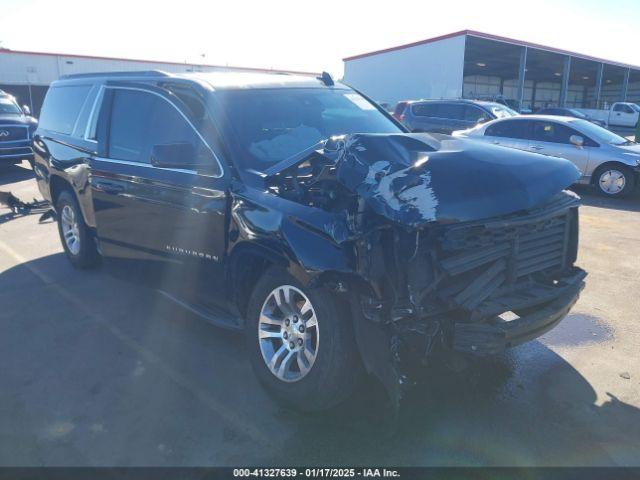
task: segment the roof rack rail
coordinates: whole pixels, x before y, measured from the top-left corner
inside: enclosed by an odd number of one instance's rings
[[[90,78],[109,77],[171,77],[170,73],[160,70],[150,70],[146,71],[126,71],[104,72],[86,73],[70,74],[61,76],[60,79]]]

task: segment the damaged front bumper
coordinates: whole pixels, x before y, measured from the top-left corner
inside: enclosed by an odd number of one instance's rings
[[[557,284],[551,287],[537,286],[540,291],[532,295],[529,291],[516,292],[515,297],[520,297],[520,301],[512,301],[512,312],[516,314],[518,318],[506,320],[499,316],[488,322],[478,324],[474,323],[454,323],[452,347],[455,351],[474,354],[499,354],[505,350],[536,338],[553,328],[564,318],[578,299],[581,291],[584,287],[586,274],[582,269],[574,267],[568,275],[558,280]]]

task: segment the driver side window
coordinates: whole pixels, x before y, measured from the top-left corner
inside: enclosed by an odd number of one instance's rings
[[[172,104],[158,95],[145,91],[125,89],[115,89],[112,101],[110,124],[108,139],[108,156],[114,159],[145,163],[150,163],[152,149],[155,145],[188,144],[192,146],[196,155],[196,163],[205,164],[215,164],[211,152],[201,139],[195,130]],[[185,163],[193,163],[193,159],[185,158]]]

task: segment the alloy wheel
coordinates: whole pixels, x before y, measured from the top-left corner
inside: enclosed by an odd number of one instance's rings
[[[76,255],[80,252],[80,235],[78,221],[74,210],[70,205],[65,205],[62,210],[61,215],[61,224],[63,236],[66,245],[71,254]]]
[[[300,380],[308,374],[316,360],[319,344],[319,332],[316,314],[309,298],[298,288],[288,285],[282,285],[273,290],[267,297],[262,307],[258,324],[258,339],[263,359],[271,373],[281,380],[287,382],[295,382]]]

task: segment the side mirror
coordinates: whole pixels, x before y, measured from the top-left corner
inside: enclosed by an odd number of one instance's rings
[[[191,143],[183,142],[181,143],[163,144],[153,145],[151,153],[151,165],[162,168],[187,168],[196,166],[197,162],[195,148]]]
[[[485,123],[489,121],[489,118],[483,116],[478,119],[477,124],[481,124]]]
[[[569,139],[570,142],[577,147],[582,147],[584,143],[584,139],[582,136],[578,135],[571,135]]]
[[[27,115],[31,115],[31,111],[29,107],[30,106],[24,105],[23,104],[22,109],[26,116]]]

